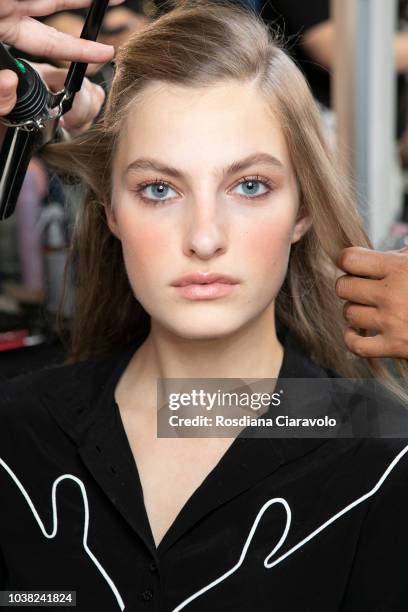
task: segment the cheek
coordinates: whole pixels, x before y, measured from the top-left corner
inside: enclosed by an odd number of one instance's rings
[[[164,261],[168,260],[169,238],[168,233],[152,228],[152,224],[135,224],[134,222],[126,225],[121,231],[123,255],[128,275],[135,289],[139,286],[147,285],[152,278],[159,280]]]
[[[258,270],[260,275],[272,272],[275,278],[279,271],[285,275],[291,246],[291,239],[293,227],[291,218],[272,218],[266,219],[261,223],[257,223],[247,227],[241,240],[242,250],[240,249],[246,259],[255,269],[255,274]]]

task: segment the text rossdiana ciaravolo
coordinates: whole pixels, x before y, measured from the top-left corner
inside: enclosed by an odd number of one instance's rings
[[[213,417],[198,415],[191,417],[180,417],[176,415],[172,415],[169,419],[169,425],[177,427],[223,427],[246,426],[277,427],[335,427],[338,419],[330,418],[326,415],[324,417],[300,418],[289,417],[288,415],[279,415],[275,417],[269,417],[265,418],[261,417],[256,418],[249,415],[245,415],[238,417],[226,417],[219,415]]]

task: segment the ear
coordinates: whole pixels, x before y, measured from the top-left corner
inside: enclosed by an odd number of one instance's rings
[[[113,209],[111,204],[106,202],[104,202],[104,207],[106,216],[107,224],[111,232],[120,240],[121,240],[120,235],[120,233],[115,214],[114,209]]]
[[[294,227],[291,243],[295,243],[300,240],[312,225],[312,219],[310,215],[305,215],[297,221]]]

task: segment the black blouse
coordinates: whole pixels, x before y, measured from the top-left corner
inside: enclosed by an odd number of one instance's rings
[[[238,437],[188,500],[156,549],[143,500],[143,493],[137,469],[114,396],[114,388],[139,343],[135,342],[104,357],[68,366],[57,365],[15,378],[0,385],[0,589],[14,591],[76,591],[76,608],[82,612],[146,611],[231,612],[395,612],[408,610],[407,552],[408,548],[408,442],[405,437],[391,439],[257,438]],[[279,377],[324,377],[335,375],[332,370],[322,369],[309,360],[290,332],[283,337],[284,358]]]

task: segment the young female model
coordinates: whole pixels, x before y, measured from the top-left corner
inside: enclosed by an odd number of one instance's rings
[[[378,377],[399,402],[408,398],[384,361],[349,358],[343,340],[341,305],[334,292],[336,254],[346,245],[370,246],[344,178],[338,172],[322,133],[317,109],[301,73],[254,12],[227,4],[184,2],[134,35],[118,52],[116,75],[101,123],[69,143],[49,145],[42,155],[53,165],[83,178],[89,189],[76,223],[72,253],[76,276],[76,308],[68,362],[15,379],[2,386],[0,406],[0,583],[2,590],[56,592],[75,591],[78,610],[231,611],[389,612],[407,610],[406,550],[408,545],[408,443],[405,439],[251,438],[247,437],[165,438],[156,436],[158,378],[281,378]],[[212,281],[210,275],[226,276],[232,284],[176,286],[186,274]],[[394,361],[401,374],[406,373],[406,363]]]

